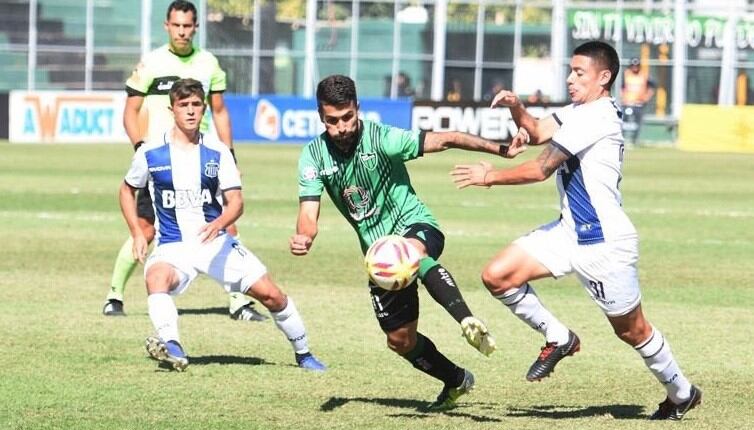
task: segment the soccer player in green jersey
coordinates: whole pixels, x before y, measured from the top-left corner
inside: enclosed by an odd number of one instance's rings
[[[507,147],[468,134],[455,132],[435,133],[413,132],[358,118],[359,107],[354,82],[346,76],[334,75],[321,80],[317,88],[318,110],[326,131],[305,146],[299,161],[299,208],[296,232],[288,242],[293,255],[307,255],[316,236],[321,194],[325,190],[341,213],[356,231],[363,252],[379,237],[392,234],[404,235],[421,253],[419,278],[435,301],[441,304],[461,326],[464,335],[470,344],[487,356],[495,350],[495,343],[484,324],[472,315],[450,273],[437,261],[443,251],[444,237],[435,218],[417,196],[410,182],[405,162],[429,153],[442,151],[449,148],[460,148],[505,155]],[[445,387],[429,409],[442,410],[453,408],[458,397],[468,392],[475,385],[472,373],[453,363],[440,352],[432,341],[417,331],[419,308],[416,282],[402,290],[390,291],[379,288],[370,282],[369,289],[375,314],[382,329],[386,335],[389,348],[411,363],[417,369],[443,382]]]
[[[197,10],[190,1],[176,0],[168,6],[164,25],[169,37],[169,42],[146,55],[136,67],[126,83],[127,100],[124,111],[124,128],[136,151],[145,142],[164,141],[163,134],[175,124],[170,110],[169,91],[174,82],[182,78],[192,78],[202,83],[206,96],[206,102],[211,110],[216,132],[220,140],[232,150],[232,138],[229,114],[224,104],[223,93],[226,88],[226,74],[220,67],[217,58],[207,51],[194,47],[192,41],[197,28]],[[126,283],[138,263],[131,254],[132,242],[130,238],[122,245],[115,262],[110,288],[102,314],[109,316],[125,316],[123,302]],[[138,193],[137,210],[141,229],[150,243],[154,237],[154,229],[155,215],[149,193],[143,190]],[[255,310],[252,303],[244,294],[230,293],[230,316],[234,319],[260,321],[268,318]],[[200,130],[205,133],[209,130],[209,115],[204,115]],[[229,232],[236,234],[234,225]]]

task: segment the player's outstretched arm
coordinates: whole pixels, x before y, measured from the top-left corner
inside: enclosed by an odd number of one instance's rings
[[[552,175],[562,163],[569,159],[569,155],[550,143],[540,154],[536,159],[527,161],[512,168],[495,170],[490,163],[482,162],[472,165],[457,165],[450,173],[456,186],[460,189],[470,186],[480,186],[489,187],[493,185],[518,185],[544,181]]]
[[[317,224],[320,211],[320,201],[306,200],[300,202],[299,211],[297,220],[296,233],[289,240],[289,244],[290,250],[293,255],[300,256],[307,255],[318,232],[318,228]]]
[[[530,144],[537,145],[549,142],[555,132],[559,126],[552,116],[547,116],[541,119],[537,119],[527,111],[524,104],[515,93],[507,90],[501,90],[494,98],[491,103],[491,107],[508,107],[514,121],[519,128],[524,128],[528,133],[530,137]]]
[[[133,239],[133,245],[132,250],[134,258],[143,263],[145,260],[148,247],[148,243],[138,223],[137,211],[135,193],[135,189],[124,181],[119,190],[119,200],[122,213],[127,224],[131,235]]]
[[[453,148],[479,152],[483,152],[511,158],[525,149],[521,146],[514,148],[507,145],[501,145],[497,143],[471,134],[460,132],[429,132],[425,134],[423,152],[426,153],[441,152]]]
[[[211,222],[204,225],[199,231],[200,240],[205,243],[210,241],[217,237],[220,231],[227,228],[237,221],[243,213],[243,197],[240,189],[232,189],[223,191],[223,209],[221,214]]]

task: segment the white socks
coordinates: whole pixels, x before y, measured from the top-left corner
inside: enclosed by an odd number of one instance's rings
[[[517,317],[536,330],[545,336],[547,342],[553,342],[561,346],[568,341],[569,332],[568,328],[559,321],[543,306],[532,287],[527,283],[520,287],[511,289],[500,295],[495,297],[510,309]]]
[[[302,320],[294,303],[292,298],[288,295],[287,300],[287,304],[285,308],[278,312],[271,312],[276,325],[284,333],[291,344],[296,354],[303,354],[309,352],[308,341],[305,328]]]
[[[665,388],[668,396],[670,400],[677,404],[681,403],[689,399],[691,386],[690,382],[685,377],[673,356],[669,345],[660,331],[653,327],[652,333],[648,339],[635,347],[649,369]]]
[[[153,325],[159,338],[166,342],[172,340],[179,342],[178,327],[178,313],[172,297],[166,293],[156,293],[148,295],[148,312]]]

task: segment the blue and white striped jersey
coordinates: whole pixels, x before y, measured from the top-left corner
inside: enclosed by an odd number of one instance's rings
[[[612,98],[604,97],[589,103],[567,105],[552,114],[560,127],[553,135],[552,144],[572,157],[560,166],[557,176],[557,187],[560,195],[561,215],[564,224],[574,230],[580,244],[590,244],[632,237],[636,237],[636,230],[622,208],[622,197],[619,189],[624,149],[624,140],[622,134],[622,114],[620,109]]]
[[[169,142],[169,133],[165,132],[161,142],[147,142],[134,154],[131,166],[124,180],[134,188],[144,188],[149,186],[157,221],[157,234],[158,244],[197,241],[200,228],[218,217],[222,211],[222,191],[241,188],[241,181],[232,156],[227,146],[211,135],[200,134],[199,143],[188,150],[184,150]]]

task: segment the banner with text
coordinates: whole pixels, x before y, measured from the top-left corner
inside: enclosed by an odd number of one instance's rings
[[[690,47],[722,48],[724,44],[724,32],[727,21],[724,17],[689,15],[685,27],[685,34],[675,35],[674,15],[655,12],[647,14],[640,11],[631,11],[625,10],[620,14],[615,11],[582,10],[574,9],[568,11],[568,23],[572,37],[576,40],[587,40],[600,39],[615,42],[619,40],[630,43],[649,43],[655,45],[669,44],[678,40],[683,41]],[[754,49],[754,20],[737,20],[736,25],[736,48],[741,50]]]
[[[122,125],[122,116],[126,95],[124,91],[100,92],[68,91],[11,91],[9,103],[9,140],[14,143],[102,143],[127,142],[128,140]]]
[[[416,101],[413,108],[411,123],[414,130],[441,132],[448,131],[460,131],[480,136],[487,139],[498,141],[509,141],[516,132],[517,128],[511,116],[509,108],[490,108],[488,103],[450,103],[423,101]],[[534,104],[527,107],[527,111],[536,118],[541,118],[560,108],[562,104]]]
[[[225,103],[230,114],[234,139],[238,141],[271,142],[277,141],[288,142],[307,142],[323,132],[324,127],[318,115],[316,100],[290,96],[261,96],[255,97],[239,95],[225,95]],[[411,103],[409,99],[399,100],[373,99],[360,99],[360,114],[364,118],[407,129],[410,127]]]

